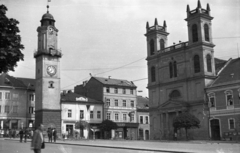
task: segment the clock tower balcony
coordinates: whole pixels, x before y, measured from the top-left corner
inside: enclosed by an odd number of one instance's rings
[[[62,53],[60,49],[50,49],[49,51],[45,51],[39,50],[34,51],[34,58],[37,58],[38,56],[45,55],[56,57],[61,58],[62,57]]]

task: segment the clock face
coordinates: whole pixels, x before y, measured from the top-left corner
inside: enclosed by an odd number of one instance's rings
[[[50,35],[52,35],[54,31],[52,27],[48,27],[50,28],[48,30]]]
[[[55,66],[50,65],[50,66],[47,67],[47,72],[50,76],[54,76],[56,74],[57,70]]]

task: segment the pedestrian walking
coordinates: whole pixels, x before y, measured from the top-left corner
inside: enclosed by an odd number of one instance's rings
[[[33,130],[31,128],[30,133],[30,139],[34,138],[33,137]]]
[[[20,138],[20,142],[22,142],[23,138],[23,134],[24,134],[22,129],[20,129],[19,134]]]
[[[41,149],[44,149],[45,148],[45,144],[43,134],[43,129],[44,127],[41,123],[36,131],[35,129],[34,135],[33,133],[33,138],[31,144],[31,148],[34,152],[35,153],[41,153]]]
[[[27,129],[25,129],[24,134],[24,140],[25,144],[27,141],[27,137],[28,133]]]
[[[53,130],[53,136],[54,142],[56,142],[57,134],[57,132],[55,128]]]
[[[52,129],[50,128],[48,128],[48,142],[52,142]]]

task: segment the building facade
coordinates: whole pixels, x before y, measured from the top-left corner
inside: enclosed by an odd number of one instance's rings
[[[34,91],[35,85],[35,81],[34,79],[22,78],[16,78],[4,73],[3,72],[0,76],[0,129],[5,131],[11,129],[30,128],[34,126],[35,115],[34,111],[35,105],[35,95]]]
[[[149,140],[150,138],[150,125],[149,108],[149,99],[145,97],[139,96],[137,96],[137,119],[139,124],[138,131],[138,140]]]
[[[173,119],[180,113],[187,111],[197,117],[200,121],[200,129],[191,129],[188,133],[190,139],[209,139],[208,128],[208,118],[204,117],[203,110],[206,103],[205,93],[204,89],[216,78],[214,54],[214,46],[212,39],[212,26],[211,22],[212,20],[210,8],[208,4],[205,10],[202,6],[199,0],[196,9],[190,10],[189,4],[187,6],[187,18],[184,20],[187,22],[188,34],[188,42],[180,42],[171,46],[167,46],[168,37],[167,26],[166,22],[164,21],[163,26],[159,26],[156,18],[154,26],[149,26],[148,21],[146,26],[147,50],[148,74],[148,88],[149,92],[150,132],[150,139],[173,139],[174,132],[173,123]],[[179,139],[185,137],[185,130],[178,130],[178,135]]]
[[[96,138],[100,138],[100,133],[99,131],[96,127],[103,121],[103,103],[102,101],[98,101],[78,94],[69,92],[70,93],[62,93],[61,96],[61,107],[62,113],[61,111],[62,123],[62,127],[61,129],[63,134],[65,134],[71,136],[76,137],[76,131],[78,132],[80,137],[83,138],[87,138],[91,139]],[[87,123],[85,128],[83,130],[77,129],[75,128],[75,124],[78,122],[83,122]]]
[[[216,140],[229,140],[240,141],[240,70],[239,72],[240,66],[240,58],[237,59],[229,59],[219,71],[217,74],[218,78],[207,87],[206,90],[208,96],[209,110],[210,111],[209,116],[209,131],[211,139]]]
[[[116,122],[119,128],[115,130],[113,130],[111,134],[112,138],[121,139],[138,139],[138,127],[136,107],[137,98],[136,93],[136,87],[133,82],[125,80],[116,79],[108,78],[95,77],[91,77],[90,80],[82,85],[77,86],[74,88],[74,92],[79,94],[86,95],[87,97],[102,101],[104,102],[104,106],[103,110],[104,120],[108,119]]]

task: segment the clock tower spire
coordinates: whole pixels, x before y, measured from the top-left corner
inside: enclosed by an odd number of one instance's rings
[[[62,57],[62,53],[58,48],[57,38],[58,34],[58,30],[55,26],[55,21],[53,16],[49,12],[49,6],[47,6],[47,12],[42,17],[41,21],[41,25],[37,28],[38,36],[38,45],[37,49],[34,54],[34,58],[36,59],[36,86],[35,93],[36,91],[35,118],[35,126],[42,124],[47,128],[56,128],[57,131],[61,131],[61,119],[60,96],[60,58]]]

